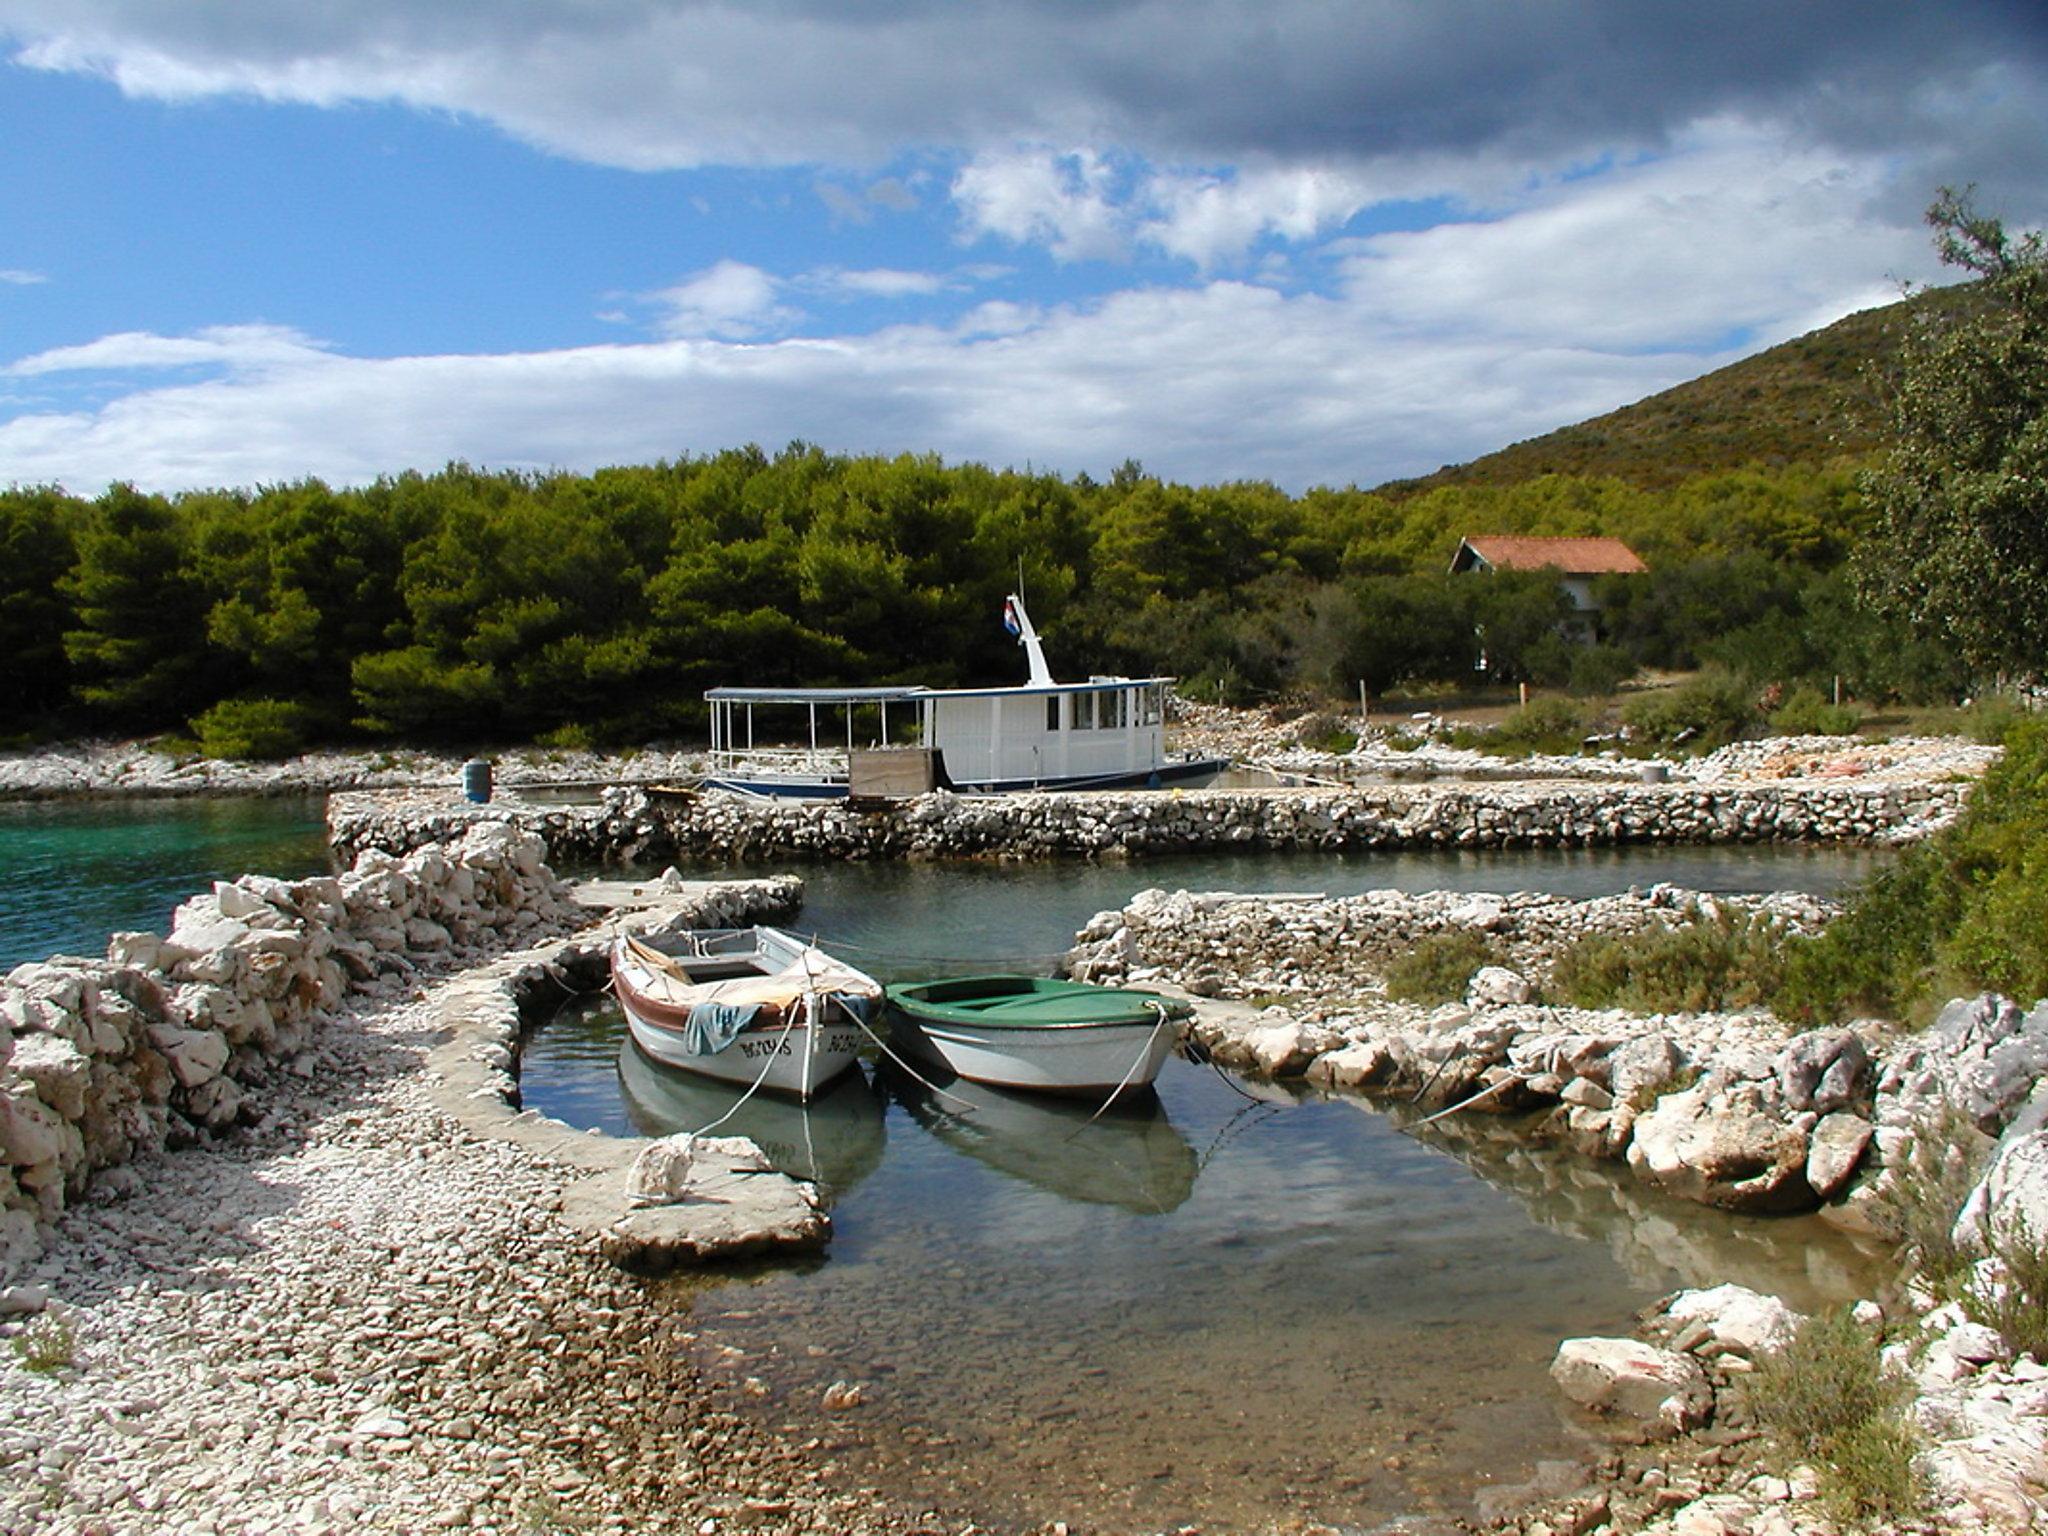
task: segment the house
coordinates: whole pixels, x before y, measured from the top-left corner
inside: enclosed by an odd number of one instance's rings
[[[1595,576],[1643,573],[1647,568],[1638,556],[1619,539],[1600,537],[1499,536],[1470,536],[1462,539],[1449,568],[1452,574],[1501,570],[1549,570],[1557,572],[1560,585],[1573,606],[1574,616],[1565,626],[1573,638],[1589,643],[1597,637],[1599,608],[1591,589]]]

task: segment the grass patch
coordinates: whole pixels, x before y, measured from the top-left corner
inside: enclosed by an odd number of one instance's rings
[[[1789,1461],[1812,1461],[1820,1468],[1823,1497],[1838,1517],[1853,1521],[1909,1519],[1921,1508],[1925,1496],[1924,1479],[1914,1461],[1918,1443],[1904,1413],[1911,1385],[1883,1368],[1878,1334],[1859,1325],[1848,1308],[1841,1308],[1808,1317],[1782,1352],[1760,1358],[1750,1386],[1752,1404],[1776,1448]]]
[[[1596,936],[1577,941],[1560,956],[1547,991],[1554,998],[1585,1008],[1621,1008],[1636,1012],[1725,1011],[1768,1005],[1783,983],[1785,937],[1775,924],[1760,915],[1722,910],[1707,918],[1694,908],[1690,920],[1619,936]]]
[[[1498,944],[1485,934],[1469,929],[1453,929],[1425,935],[1386,968],[1386,981],[1389,998],[1426,1005],[1462,1001],[1472,974],[1483,967],[1501,963],[1502,953]]]
[[[10,1342],[22,1367],[35,1374],[52,1375],[75,1364],[77,1339],[74,1326],[68,1316],[54,1308],[49,1308],[28,1324]]]

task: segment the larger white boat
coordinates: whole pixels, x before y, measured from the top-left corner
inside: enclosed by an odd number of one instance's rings
[[[869,792],[914,793],[939,787],[980,794],[1038,789],[1128,788],[1205,783],[1228,765],[1222,758],[1170,757],[1165,748],[1165,703],[1171,678],[1097,676],[1076,684],[1054,681],[1022,600],[1013,594],[1005,601],[1004,622],[1026,652],[1030,680],[1019,686],[938,690],[919,686],[852,688],[713,688],[704,695],[711,708],[712,746],[707,786],[757,794],[825,798]]]
[[[635,1042],[657,1061],[751,1089],[758,1087],[804,1100],[854,1066],[868,1020],[878,1008],[883,991],[873,978],[778,929],[756,927],[731,930],[688,930],[651,939],[620,935],[609,952],[614,988]]]

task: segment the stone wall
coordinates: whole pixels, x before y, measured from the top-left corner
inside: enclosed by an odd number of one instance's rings
[[[586,920],[545,867],[540,838],[502,823],[482,822],[448,846],[424,846],[402,857],[367,849],[344,875],[292,881],[249,875],[180,905],[168,935],[116,934],[104,959],[65,957],[19,966],[0,985],[0,1277],[16,1273],[39,1249],[38,1227],[139,1153],[196,1141],[265,1116],[263,1087],[284,1073],[307,1079],[324,1070],[321,1025],[352,993],[406,989],[422,967],[469,961]]]
[[[1519,784],[1379,786],[1353,789],[1213,790],[964,797],[942,792],[906,801],[863,803],[754,799],[718,793],[649,795],[637,790],[608,790],[600,802],[581,806],[524,804],[512,798],[486,808],[466,806],[447,793],[341,794],[329,800],[329,839],[345,859],[364,846],[405,847],[450,838],[480,816],[508,817],[546,837],[559,862],[607,863],[696,857],[737,862],[795,856],[864,858],[1124,856],[1229,848],[1336,850],[1551,847],[1651,843],[1900,841],[1923,836],[1960,812],[1968,783],[1796,782],[1730,785],[1548,782]]]

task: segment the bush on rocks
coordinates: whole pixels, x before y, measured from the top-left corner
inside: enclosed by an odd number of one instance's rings
[[[1594,936],[1577,942],[1565,951],[1554,970],[1550,992],[1578,1007],[1621,1008],[1640,1013],[1724,1011],[1769,1005],[1783,984],[1785,939],[1778,925],[1764,914],[1717,909],[1708,915],[1695,908],[1686,920],[1619,936]]]
[[[1466,929],[1456,929],[1424,935],[1386,967],[1387,994],[1393,999],[1429,1005],[1463,1000],[1472,975],[1484,967],[1501,965],[1504,955],[1498,942],[1485,933]]]
[[[1844,1519],[1909,1520],[1923,1505],[1926,1492],[1914,1462],[1918,1441],[1904,1413],[1912,1392],[1910,1383],[1884,1369],[1878,1334],[1859,1323],[1849,1308],[1818,1313],[1801,1323],[1785,1350],[1759,1358],[1751,1389],[1753,1407],[1782,1455],[1793,1461],[1815,1461],[1821,1466],[1823,1494]]]
[[[216,759],[277,761],[296,755],[305,745],[309,717],[304,705],[275,699],[261,698],[222,701],[191,721],[202,755]]]
[[[1846,910],[1818,939],[1796,946],[1788,963],[1783,1011],[1800,1018],[1839,1018],[1863,1010],[1905,1021],[1925,1012],[1936,999],[1989,990],[2027,1001],[2048,996],[2048,722],[2030,721],[2012,731],[2003,757],[1991,767],[1958,821],[1904,854],[1851,897]]]

